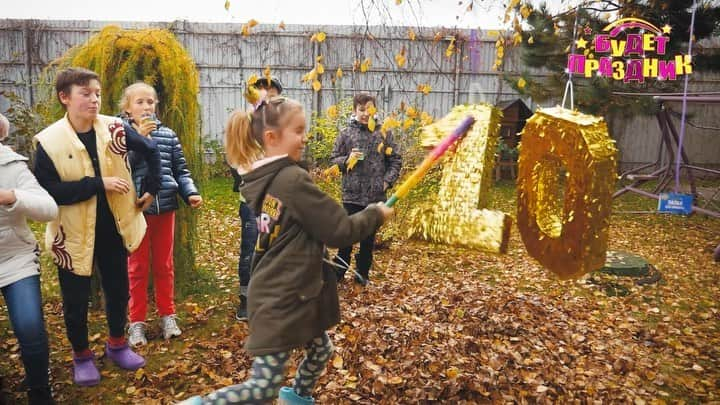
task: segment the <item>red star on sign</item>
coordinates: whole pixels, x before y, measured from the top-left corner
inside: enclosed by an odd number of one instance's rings
[[[591,27],[587,26],[584,29],[584,30],[585,35],[589,35],[593,32],[592,31]]]

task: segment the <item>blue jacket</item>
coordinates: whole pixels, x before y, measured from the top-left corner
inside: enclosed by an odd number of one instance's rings
[[[161,183],[153,204],[146,210],[144,214],[155,215],[179,209],[177,195],[178,193],[187,205],[190,196],[199,194],[187,165],[179,139],[173,130],[158,122],[158,128],[149,135],[156,141],[161,160]],[[147,163],[131,152],[129,156],[134,184],[139,198],[145,192],[145,178],[148,172]],[[124,125],[126,132],[138,133],[125,118]]]

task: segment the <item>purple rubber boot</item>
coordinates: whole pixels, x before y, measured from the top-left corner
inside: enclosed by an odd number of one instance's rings
[[[106,344],[106,356],[114,362],[120,368],[128,370],[137,370],[145,365],[145,359],[131,350],[126,342],[125,344],[116,348],[112,347],[108,344]]]
[[[73,355],[74,377],[74,382],[80,386],[93,386],[99,384],[101,377],[99,372],[94,362],[94,355],[92,352],[86,356],[79,356]]]

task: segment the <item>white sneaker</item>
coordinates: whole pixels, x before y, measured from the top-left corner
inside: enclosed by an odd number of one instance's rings
[[[176,315],[171,315],[161,317],[161,327],[164,339],[169,339],[175,336],[180,336],[182,332],[178,326],[176,320]]]
[[[134,322],[129,325],[128,330],[129,337],[128,342],[131,347],[136,347],[148,344],[145,334],[146,328],[146,324],[143,322]]]

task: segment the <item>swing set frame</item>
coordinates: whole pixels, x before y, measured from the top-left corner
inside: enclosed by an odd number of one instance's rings
[[[676,175],[676,169],[678,166],[682,175],[683,170],[690,185],[690,192],[693,196],[692,211],[698,213],[714,217],[720,218],[720,211],[709,209],[707,203],[705,207],[696,206],[699,198],[694,172],[698,172],[720,176],[720,170],[713,169],[692,164],[685,150],[680,144],[680,137],[672,118],[673,111],[667,104],[683,101],[683,95],[667,94],[665,95],[653,96],[658,105],[656,116],[661,136],[657,158],[654,162],[648,163],[624,172],[620,176],[620,181],[627,180],[632,182],[613,193],[613,199],[630,192],[656,200],[660,198],[660,194],[669,190],[672,182]],[[720,104],[720,93],[687,94],[686,103],[697,104]],[[638,188],[642,185],[651,181],[657,181],[655,188],[651,192]],[[678,147],[680,147],[681,157],[680,165],[676,160]],[[713,195],[720,195],[720,186],[718,186]],[[643,174],[643,172],[650,168],[654,168],[649,174]],[[667,158],[662,158],[665,153]]]

